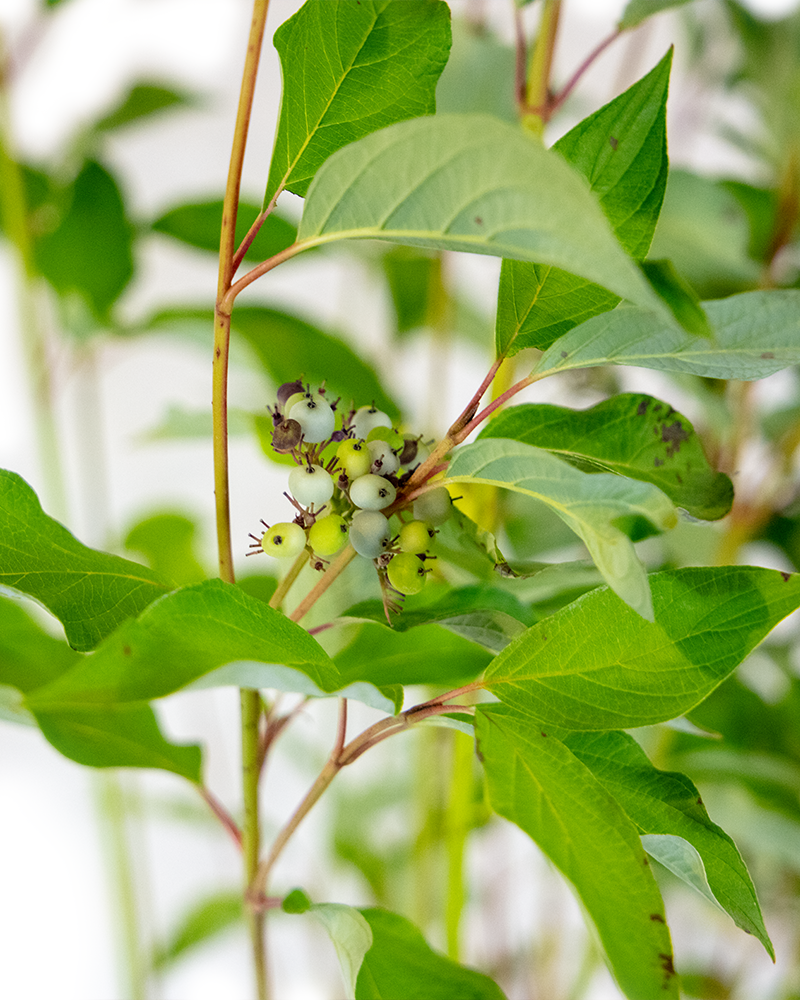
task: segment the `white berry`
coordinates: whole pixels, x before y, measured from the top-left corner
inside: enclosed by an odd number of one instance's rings
[[[349,541],[357,553],[367,558],[374,559],[381,555],[388,544],[390,536],[388,519],[377,510],[361,510],[354,515],[350,527]]]
[[[352,425],[356,438],[366,439],[370,431],[377,427],[391,427],[392,423],[388,415],[373,406],[362,406],[356,411]]]
[[[335,427],[335,414],[330,405],[320,397],[311,398],[303,397],[289,408],[286,415],[300,424],[304,439],[310,443],[317,443],[327,440],[333,432]]]
[[[372,467],[381,475],[386,475],[394,473],[398,471],[400,466],[399,460],[386,441],[382,440],[372,440],[367,442],[367,446],[372,460]],[[375,463],[380,463],[377,468]]]
[[[381,476],[373,474],[367,474],[356,479],[351,483],[349,492],[350,498],[355,506],[365,510],[379,511],[393,503],[396,496],[396,489],[388,480]]]
[[[294,468],[290,473],[288,479],[289,490],[297,502],[303,506],[318,505],[324,504],[332,497],[334,489],[334,483],[330,474],[322,466],[312,465],[305,465]]]

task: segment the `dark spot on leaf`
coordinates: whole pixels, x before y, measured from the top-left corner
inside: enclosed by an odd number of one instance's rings
[[[476,744],[476,755],[478,759],[481,763],[484,763],[484,756],[478,746]]]
[[[568,356],[568,352],[564,351],[561,352],[561,357],[563,358],[567,358]]]
[[[541,731],[541,736],[545,738],[547,738],[547,736],[548,734],[543,731]]]
[[[783,579],[784,582],[788,582],[792,574],[789,573],[784,571],[781,571],[781,575]]]
[[[664,465],[664,460],[657,457],[655,458],[654,459],[654,466],[656,467],[660,467]]]
[[[661,440],[667,444],[667,457],[671,458],[680,448],[681,444],[689,439],[690,435],[684,427],[681,421],[677,420],[669,424],[664,423],[661,428]]]
[[[643,416],[646,414],[648,406],[648,400],[644,399],[639,402],[636,412],[638,416]]]
[[[661,408],[662,410],[662,406],[661,404],[657,404],[654,408],[654,412],[660,412]]]
[[[696,801],[697,805],[702,807],[703,806],[703,802],[702,797],[698,796],[697,800]]]
[[[669,975],[674,976],[675,972],[672,955],[664,953],[659,953],[659,957],[663,970]]]
[[[131,647],[128,645],[124,645],[123,648],[123,654],[126,656],[130,656],[132,652]]]
[[[616,151],[618,147],[618,139],[613,136],[609,136],[609,143],[612,149]]]
[[[681,474],[676,472],[675,475],[676,475],[676,479],[679,485],[683,485],[683,480]]]
[[[662,915],[658,913],[650,914],[650,920],[653,921],[659,922],[663,924],[665,921]]]
[[[649,860],[646,854],[643,858],[643,863],[645,867],[649,867]]]
[[[546,635],[542,635],[541,637],[543,641],[547,641],[548,637]]]
[[[483,221],[481,217],[477,216],[475,218],[475,223],[478,225],[482,225]]]
[[[760,356],[761,359],[765,359],[766,360],[775,358],[775,354],[772,352],[763,352]]]

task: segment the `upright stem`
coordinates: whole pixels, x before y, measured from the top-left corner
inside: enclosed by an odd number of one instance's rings
[[[241,87],[224,202],[221,229],[217,301],[215,312],[212,389],[215,494],[220,578],[230,583],[234,582],[229,499],[227,387],[231,315],[231,305],[224,300],[231,287],[234,271],[235,231],[243,164],[269,0],[254,0],[252,17]],[[259,769],[259,724],[261,712],[261,700],[258,690],[244,689],[240,692],[244,821],[242,834],[245,886],[251,885],[257,871],[260,839],[258,785]],[[268,993],[263,920],[263,912],[251,906],[248,916],[258,1000],[266,1000]]]
[[[550,83],[551,69],[558,29],[561,6],[561,0],[545,0],[538,33],[529,66],[526,81],[524,106],[522,110],[522,123],[524,128],[541,137],[549,115]]]

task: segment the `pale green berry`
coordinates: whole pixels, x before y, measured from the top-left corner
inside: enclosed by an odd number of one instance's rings
[[[349,540],[355,550],[358,554],[370,559],[375,559],[384,552],[389,542],[390,534],[388,519],[377,510],[360,510],[353,516],[350,528]]]
[[[370,442],[378,440],[386,442],[392,450],[398,451],[403,448],[405,441],[404,437],[394,428],[381,426],[372,429],[368,434],[366,440]]]
[[[336,454],[341,469],[351,481],[370,472],[372,462],[372,458],[365,441],[353,439],[345,439],[339,444]]]
[[[419,520],[415,520],[403,525],[399,533],[398,544],[403,552],[417,555],[427,551],[435,535],[434,529],[426,522]]]
[[[301,427],[304,439],[310,443],[317,443],[327,440],[332,434],[335,428],[335,414],[330,405],[320,396],[310,397],[304,397],[297,401],[287,411],[287,417],[298,422]]]
[[[358,478],[351,483],[349,491],[350,499],[355,506],[365,510],[379,511],[389,506],[394,502],[396,495],[396,490],[392,483],[383,477],[375,474],[368,474]]]
[[[353,419],[352,426],[356,437],[366,439],[370,431],[377,427],[384,427],[391,428],[392,423],[388,415],[373,406],[362,406],[356,412]]]
[[[308,534],[308,543],[316,554],[323,556],[333,555],[341,549],[348,539],[348,527],[342,516],[331,514],[317,520],[311,527]]]
[[[371,468],[373,468],[378,475],[387,475],[395,473],[399,470],[400,464],[396,455],[391,449],[387,441],[379,439],[375,439],[367,442],[367,446],[372,462]]]
[[[452,514],[452,502],[446,487],[438,487],[421,495],[414,501],[413,508],[414,518],[428,523],[435,527],[445,523]]]
[[[283,409],[284,415],[288,417],[288,414],[293,405],[305,399],[314,399],[312,392],[301,389],[294,392],[287,397],[283,405]]]
[[[318,506],[324,504],[332,497],[334,490],[334,483],[330,474],[322,466],[312,465],[305,465],[294,468],[290,473],[288,479],[289,490],[296,501],[303,506],[307,507],[313,504]]]
[[[285,558],[293,558],[299,555],[306,546],[306,533],[301,526],[293,522],[282,522],[274,525],[265,532],[261,540],[261,544],[263,551],[276,557]]]
[[[387,571],[389,582],[394,589],[405,595],[414,595],[421,591],[426,581],[426,573],[423,562],[419,560],[417,556],[410,553],[401,553],[394,556],[388,566]]]

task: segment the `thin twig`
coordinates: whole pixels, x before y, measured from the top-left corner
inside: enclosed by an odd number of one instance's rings
[[[197,789],[213,813],[217,817],[236,844],[240,850],[242,847],[242,834],[240,829],[227,811],[211,792],[208,788],[202,785],[196,785]]]

